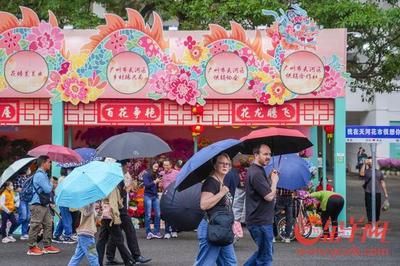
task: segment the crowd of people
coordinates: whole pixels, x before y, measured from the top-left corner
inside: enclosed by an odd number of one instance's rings
[[[131,164],[130,160],[121,161],[125,179],[103,200],[80,209],[73,209],[62,206],[54,206],[54,192],[57,185],[65,180],[72,169],[61,168],[61,176],[57,178],[48,176],[52,161],[46,156],[40,156],[35,163],[21,170],[17,178],[4,184],[0,193],[1,225],[2,243],[16,242],[13,234],[17,227],[21,226],[21,240],[27,241],[28,248],[27,255],[36,255],[61,252],[53,243],[76,244],[76,249],[68,265],[78,265],[85,255],[91,265],[103,265],[104,255],[107,265],[145,263],[151,260],[141,254],[135,228],[128,213],[129,201],[129,193],[138,189],[141,181],[144,188],[144,198],[145,214],[144,225],[147,239],[178,238],[178,230],[165,221],[165,233],[161,233],[161,217],[159,192],[174,182],[183,162],[179,160],[175,165],[173,161],[165,157],[152,160],[148,163],[148,168],[137,176],[132,177],[129,171]],[[213,158],[213,169],[203,183],[201,188],[200,207],[206,213],[197,229],[199,248],[194,265],[238,265],[233,243],[243,236],[241,225],[246,226],[258,249],[247,261],[244,265],[268,265],[272,264],[273,246],[277,233],[275,227],[277,210],[284,209],[286,214],[286,225],[282,241],[289,244],[295,222],[293,207],[294,191],[278,187],[279,173],[274,170],[268,175],[264,169],[271,159],[271,148],[263,144],[254,148],[252,156],[233,162],[227,154],[223,153]],[[323,191],[321,179],[319,189],[309,196],[319,200],[324,234],[320,237],[329,238],[330,233],[326,224],[329,219],[333,226],[337,226],[337,220],[345,202],[342,196],[334,192],[332,186]],[[371,157],[366,157],[359,166],[360,177],[364,178],[365,199],[368,221],[371,221]],[[229,232],[225,235],[228,240],[223,244],[212,241],[211,234],[219,216],[232,227],[233,241]],[[381,192],[388,198],[385,182],[380,171],[376,169],[377,222],[380,216]],[[22,192],[24,185],[31,179],[34,191],[31,199],[27,199]],[[115,255],[117,248],[124,262],[117,261]],[[53,223],[54,214],[59,218],[58,224]],[[333,237],[337,238],[337,230]],[[44,247],[39,247],[41,241]]]

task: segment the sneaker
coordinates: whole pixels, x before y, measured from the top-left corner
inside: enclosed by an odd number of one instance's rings
[[[64,237],[62,243],[67,244],[74,244],[78,241],[76,241],[69,237]]]
[[[164,236],[164,239],[170,239],[171,238],[171,234],[170,233],[166,233]]]
[[[276,240],[274,236],[272,242],[275,243],[276,243]]]
[[[16,242],[16,239],[12,236],[8,236],[8,238],[10,241],[11,242]]]
[[[71,237],[71,239],[75,240],[76,242],[78,238],[77,234],[73,234]]]
[[[54,237],[52,238],[52,242],[59,243],[63,243],[64,239],[60,236],[56,237]]]
[[[35,256],[39,256],[44,254],[42,250],[37,246],[33,246],[35,247],[30,247],[27,252],[27,255]]]
[[[160,239],[164,238],[163,237],[161,233],[156,233],[158,234],[153,234],[154,236],[154,238]]]
[[[8,238],[10,237],[5,237],[2,239],[2,243],[9,243],[13,241]]]
[[[48,246],[43,248],[43,253],[50,254],[56,254],[60,252],[61,251],[60,249],[53,246]]]
[[[282,242],[286,243],[290,243],[292,241],[288,238],[284,238],[283,240],[282,238]]]
[[[172,232],[171,234],[172,238],[177,238],[178,237],[178,233],[176,232]]]
[[[138,264],[142,264],[150,262],[150,261],[153,259],[142,256],[138,256],[134,258],[137,265]]]
[[[29,239],[29,235],[25,234],[26,235],[22,235],[20,238],[20,240],[28,240]]]
[[[146,239],[149,240],[155,237],[156,236],[152,233],[150,231],[147,235]]]

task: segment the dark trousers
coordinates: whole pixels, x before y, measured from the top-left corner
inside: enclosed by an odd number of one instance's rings
[[[367,214],[368,222],[372,222],[372,194],[368,192],[365,192],[365,205]],[[380,219],[381,201],[381,193],[376,193],[376,221],[379,221]]]
[[[290,239],[294,223],[293,210],[294,205],[293,198],[290,196],[278,196],[276,200],[275,210],[275,214],[276,213],[281,210],[285,210],[286,225],[285,228],[285,237]],[[274,236],[278,235],[277,229],[278,230],[277,226],[280,218],[280,214],[276,214],[274,220]]]
[[[15,230],[18,226],[14,213],[6,213],[5,211],[1,211],[1,217],[2,221],[1,230],[2,238],[8,237],[7,236],[6,231],[7,225],[7,221],[10,221],[12,225],[11,226],[8,234],[11,236]]]
[[[114,243],[118,249],[125,264],[129,264],[130,261],[134,261],[131,255],[127,249],[124,244],[124,240],[120,225],[114,225],[110,226],[110,220],[102,220],[100,230],[96,247],[98,254],[99,259],[99,263],[101,266],[103,265],[103,261],[106,245],[109,239]]]
[[[128,248],[134,258],[139,257],[141,254],[139,247],[135,229],[133,225],[129,216],[127,215],[121,214],[121,216],[120,216],[122,224],[120,225],[122,230],[125,232]],[[115,257],[116,247],[116,243],[110,240],[107,245],[106,256],[108,261],[113,261]]]
[[[80,211],[73,211],[75,212],[71,212],[72,222],[72,234],[75,234],[76,233],[76,229],[79,225],[80,221],[80,215],[81,215]]]
[[[327,204],[326,211],[322,211],[321,216],[322,224],[324,232],[324,235],[329,235],[329,228],[326,227],[326,222],[327,224],[328,219],[331,219],[331,223],[332,227],[336,227],[336,229],[334,233],[335,238],[336,237],[338,233],[338,222],[337,220],[339,215],[343,208],[344,204],[344,200],[342,196],[338,195],[333,195],[329,197]]]

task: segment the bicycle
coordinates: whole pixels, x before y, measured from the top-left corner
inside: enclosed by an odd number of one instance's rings
[[[301,234],[304,238],[308,238],[311,234],[313,229],[313,225],[311,223],[304,205],[304,199],[297,197],[293,198],[294,205],[293,212],[293,216],[295,219],[289,239],[292,241],[295,239],[295,235],[294,230],[296,225],[298,226]],[[286,216],[284,210],[280,210],[275,213],[278,217],[276,225],[278,235],[281,239],[285,239],[286,225]]]

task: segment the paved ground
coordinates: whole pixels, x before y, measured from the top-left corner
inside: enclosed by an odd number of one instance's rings
[[[390,177],[387,181],[391,198],[391,210],[382,214],[381,220],[389,221],[389,231],[384,244],[377,240],[369,239],[363,244],[361,240],[362,234],[358,233],[352,244],[344,239],[339,243],[318,243],[312,246],[304,246],[295,241],[289,244],[279,243],[275,244],[274,265],[305,265],[309,266],[318,265],[355,265],[400,265],[400,218],[400,177]],[[192,265],[197,251],[196,236],[194,232],[182,233],[178,239],[162,240],[145,240],[143,230],[139,230],[139,237],[140,244],[143,255],[152,257],[154,262],[148,265]],[[47,255],[39,257],[29,257],[25,255],[26,247],[24,242],[18,241],[11,244],[0,244],[0,265],[46,265],[51,266],[66,265],[74,250],[74,245],[61,245],[62,253],[55,255]],[[357,218],[365,216],[363,194],[360,181],[355,176],[348,176],[347,208],[348,217],[353,216]],[[246,236],[236,246],[236,252],[240,266],[254,252],[255,247],[246,230]],[[87,265],[86,261],[81,265]],[[359,255],[353,252],[360,252]]]

